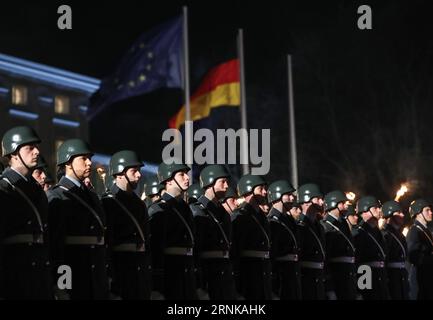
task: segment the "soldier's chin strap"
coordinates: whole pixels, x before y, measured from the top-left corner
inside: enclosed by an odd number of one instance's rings
[[[175,177],[173,177],[173,181],[174,180],[176,184],[179,188],[179,189],[184,192],[189,188],[185,189],[184,189],[180,186]]]
[[[77,180],[78,181],[84,186],[84,184],[82,180],[83,179],[80,179],[76,173],[76,172],[72,164],[72,160],[70,164],[70,165],[73,173]]]
[[[421,214],[424,220],[424,222],[427,226],[427,222],[428,223],[426,218],[425,217],[423,212],[421,212]]]
[[[18,157],[23,165],[27,170],[32,171],[32,170],[25,162],[22,158],[22,157],[20,153],[21,148],[20,148],[17,153]]]
[[[234,210],[233,209],[229,204],[227,201],[228,198],[227,197],[226,201],[222,202],[225,203],[227,205],[230,210],[230,213],[233,213]]]
[[[124,171],[124,176],[127,181],[128,184],[132,191],[133,190],[136,188],[136,187],[132,185],[131,181],[130,180],[127,175],[126,171]]]

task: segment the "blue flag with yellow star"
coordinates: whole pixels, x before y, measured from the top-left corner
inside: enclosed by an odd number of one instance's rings
[[[182,87],[183,32],[183,16],[164,23],[145,33],[140,37],[123,57],[114,74],[108,78],[103,80],[100,88],[91,99],[91,105],[88,114],[89,120],[106,107],[116,102],[135,96],[147,93],[162,87],[173,88],[178,88]]]

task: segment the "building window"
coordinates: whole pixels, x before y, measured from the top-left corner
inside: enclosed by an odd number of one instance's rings
[[[55,99],[55,113],[60,114],[69,114],[70,110],[70,107],[69,98],[65,96],[56,96]]]
[[[17,85],[12,87],[12,103],[15,105],[27,105],[27,96],[28,94],[27,89],[25,86]]]

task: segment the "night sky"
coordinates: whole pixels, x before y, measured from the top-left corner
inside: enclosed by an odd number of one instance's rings
[[[300,183],[318,182],[325,193],[339,188],[359,194],[374,194],[384,201],[393,198],[401,182],[411,182],[412,188],[406,199],[422,196],[433,198],[432,177],[433,144],[430,126],[433,102],[433,24],[426,1],[331,1],[327,3],[299,1],[270,1],[254,3],[243,1],[190,1],[189,8],[191,87],[193,91],[209,68],[236,55],[236,32],[239,27],[244,28],[248,117],[249,128],[271,128],[271,171],[267,177],[268,181],[290,177],[288,149],[287,75],[286,54],[293,54],[296,118]],[[183,2],[168,1],[152,4],[148,1],[123,1],[116,4],[104,2],[32,3],[2,4],[0,15],[0,52],[102,79],[110,74],[124,53],[139,35],[157,24],[180,14]],[[147,161],[159,162],[162,148],[161,135],[169,119],[182,105],[182,93],[178,90],[161,89],[152,93],[113,105],[91,122],[90,142],[98,152],[111,153],[124,148],[136,149]],[[69,3],[73,12],[73,29],[66,31],[57,30],[57,6]],[[363,4],[371,5],[373,13],[373,30],[358,30],[357,25],[357,7]]]

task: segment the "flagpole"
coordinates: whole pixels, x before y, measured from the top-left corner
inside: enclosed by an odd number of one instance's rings
[[[240,155],[241,160],[243,175],[248,174],[249,172],[249,156],[248,151],[247,118],[246,102],[245,81],[244,57],[243,38],[243,29],[239,29],[238,34],[238,52],[240,64],[240,79],[241,101],[240,105],[241,121],[241,127],[243,130],[243,139],[241,139],[241,144],[240,148],[241,156]]]
[[[184,60],[184,87],[185,109],[185,161],[188,166],[192,169],[189,171],[190,183],[191,185],[193,182],[193,130],[193,124],[191,120],[190,99],[189,66],[189,54],[188,31],[188,9],[185,5],[183,8],[183,38]]]
[[[292,66],[291,55],[287,55],[288,73],[288,92],[289,114],[289,142],[289,146],[291,162],[291,170],[292,182],[297,189],[299,185],[298,182],[298,169],[297,164],[296,141],[295,118],[294,104],[293,93],[292,70]]]

